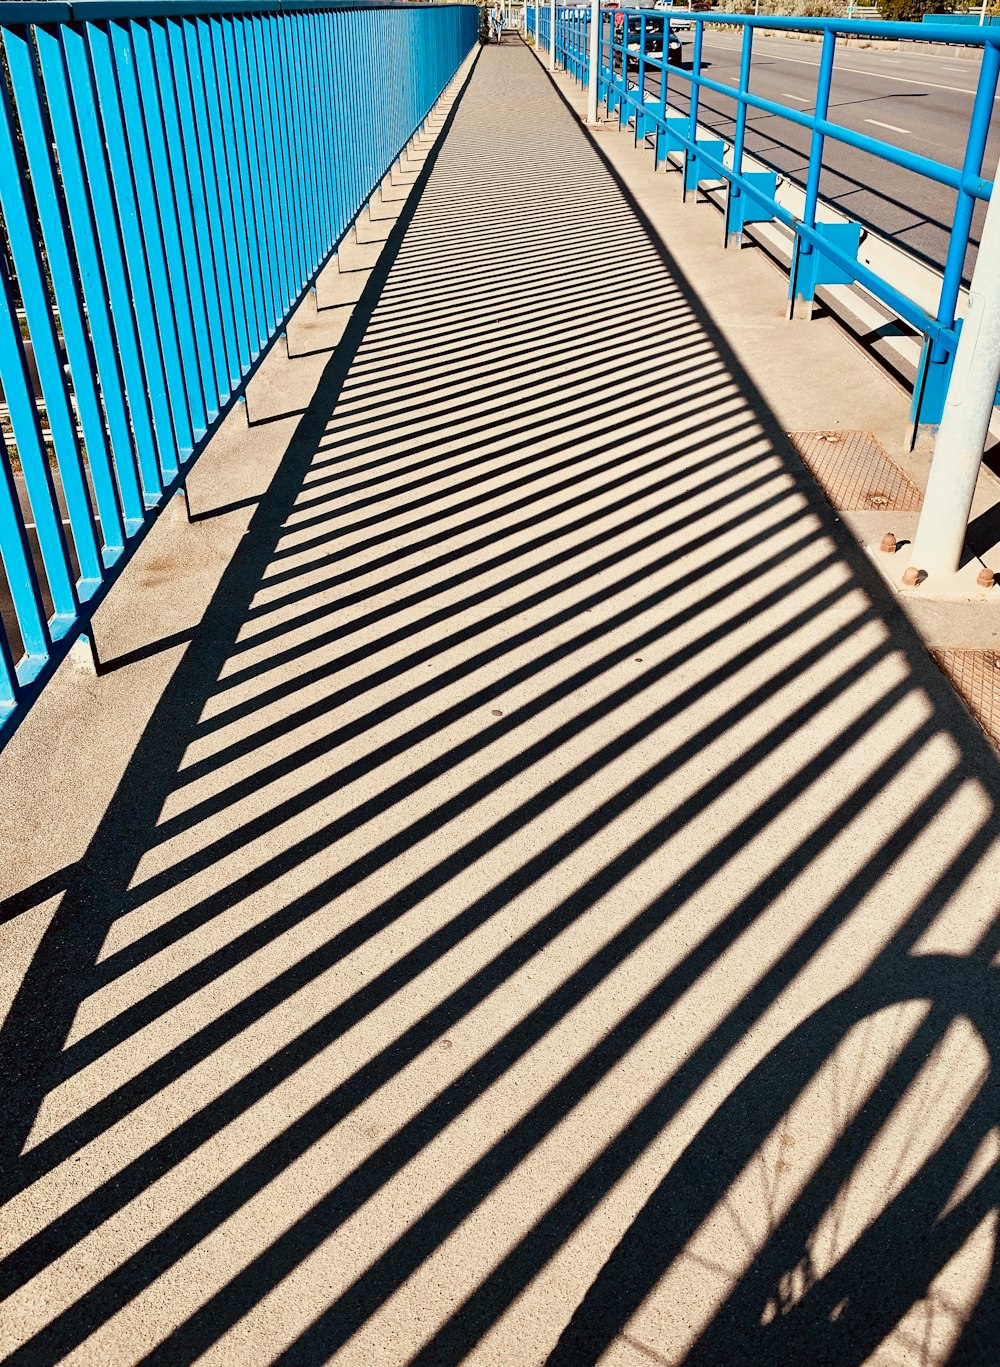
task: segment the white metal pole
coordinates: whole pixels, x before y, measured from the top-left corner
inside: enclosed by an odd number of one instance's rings
[[[587,119],[589,124],[596,124],[598,120],[598,89],[599,51],[601,32],[601,15],[600,0],[592,0],[590,15],[589,60]]]
[[[550,72],[554,72],[556,65],[555,57],[556,39],[556,5],[555,0],[550,0],[550,35],[548,68]]]
[[[914,540],[911,564],[930,575],[953,573],[959,568],[972,502],[1000,377],[1000,192],[995,190],[988,205],[980,245],[970,287],[968,313],[962,326],[943,415],[936,443],[922,512]]]

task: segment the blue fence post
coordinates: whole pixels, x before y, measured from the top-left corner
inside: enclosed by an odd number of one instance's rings
[[[724,243],[727,247],[740,245],[742,239],[744,199],[743,191],[738,181],[734,180],[729,183],[725,208],[724,227]],[[742,99],[737,104],[732,163],[734,173],[738,176],[742,174],[748,104]],[[747,24],[743,29],[741,50],[739,80],[739,91],[742,96],[749,92],[752,54],[753,28]]]
[[[38,413],[34,404],[33,384],[18,324],[13,290],[5,256],[0,252],[0,382],[7,400],[10,421],[39,542],[42,563],[55,613],[47,635],[56,636],[68,629],[79,608],[68,548],[63,532],[58,502]]]
[[[698,79],[702,73],[702,59],[704,23],[698,18],[695,22],[695,31],[692,60],[692,72],[688,124],[688,136],[691,146],[683,148],[682,202],[686,201],[693,168],[695,177],[695,201],[697,197],[696,189],[697,183],[696,155],[697,129],[699,109],[699,88]]]
[[[42,591],[33,561],[23,515],[20,506],[6,441],[0,428],[0,555],[12,600],[22,643],[30,667],[38,668],[47,660],[51,646],[51,637],[44,610]],[[0,629],[4,653],[3,706],[12,709],[17,700],[18,684],[23,680],[25,661],[16,666],[4,631]],[[0,347],[5,343],[0,333]]]
[[[126,388],[130,382],[129,367],[119,359],[112,310],[121,296],[120,277],[106,279],[102,261],[117,261],[117,233],[107,225],[99,236],[95,218],[104,191],[101,185],[88,187],[81,143],[74,114],[70,76],[58,32],[37,27],[35,41],[52,136],[59,151],[59,167],[68,225],[74,247],[82,300],[89,323],[89,343],[93,350],[94,377],[103,402],[109,445],[105,449],[111,461],[122,507],[124,532],[128,537],[140,528],[145,511],[140,486],[135,444],[144,441],[148,450],[152,445],[147,405],[138,402],[130,416]],[[90,435],[84,423],[84,437],[90,458],[97,439]],[[87,376],[76,382],[87,388]],[[49,157],[47,141],[42,155]]]
[[[78,564],[81,572],[80,597],[89,597],[100,580],[102,569],[97,532],[87,486],[86,474],[64,369],[61,348],[40,245],[36,235],[25,170],[22,165],[12,106],[5,85],[0,91],[0,201],[12,263],[26,313],[40,383]],[[40,429],[36,438],[29,438],[39,461],[49,461]],[[7,382],[2,380],[13,422],[15,405]],[[22,421],[29,420],[24,402]],[[22,437],[14,431],[19,450]],[[20,388],[16,378],[12,387]]]
[[[104,566],[112,565],[124,548],[124,524],[110,461],[110,453],[95,373],[94,352],[90,342],[80,288],[73,272],[67,216],[60,196],[42,104],[42,88],[34,51],[27,30],[7,30],[4,41],[20,123],[20,131],[32,185],[63,340],[70,369],[76,379],[75,396],[88,469],[94,490],[100,526],[100,556]],[[88,533],[95,530],[89,505],[85,500],[81,512]],[[100,577],[101,565],[94,562],[91,571],[95,579]],[[74,429],[73,414],[66,409],[65,420]]]
[[[809,230],[815,227],[825,139],[818,122],[827,120],[834,62],[836,35],[832,29],[825,29],[823,36],[820,59],[803,217],[802,222]],[[802,301],[811,315],[815,290],[815,274],[811,269],[816,252],[812,243],[801,235],[796,225],[789,293],[789,318],[793,317],[796,303]]]
[[[141,150],[133,153],[132,164],[144,211],[144,227],[148,253],[158,253],[157,265],[150,270],[161,271],[157,309],[168,307],[168,296],[176,327],[176,354],[171,358],[174,371],[170,383],[184,379],[175,401],[175,426],[181,447],[192,446],[208,427],[203,350],[206,339],[204,331],[197,328],[194,298],[184,264],[181,226],[167,148],[166,108],[162,90],[158,88],[153,60],[151,28],[156,21],[130,22],[127,37],[131,39],[130,74],[136,89],[123,97],[134,100],[146,134]],[[190,357],[194,365],[185,365],[185,357]],[[123,26],[123,52],[127,40]],[[186,393],[186,403],[181,404],[181,395]]]
[[[642,10],[640,18],[639,47],[637,61],[637,87],[638,107],[635,115],[633,145],[635,146],[645,135],[645,93],[646,69],[647,13]]]
[[[654,171],[666,162],[665,129],[668,94],[668,55],[671,30],[669,19],[665,17],[663,47],[660,60],[660,85],[656,107],[656,114],[654,120]]]
[[[626,126],[628,115],[627,34],[627,18],[620,10],[616,15],[616,25],[620,20],[621,28],[620,36],[617,41],[619,65],[617,75],[617,106],[619,128]]]
[[[140,22],[111,20],[106,26],[107,107],[114,107],[114,123],[123,136],[120,146],[109,149],[116,165],[119,190],[137,209],[130,228],[135,277],[144,276],[148,285],[152,313],[147,325],[150,335],[150,353],[157,348],[163,365],[165,389],[164,406],[169,416],[161,449],[161,470],[168,480],[177,473],[179,462],[191,453],[194,443],[191,394],[195,388],[181,353],[192,354],[193,340],[188,305],[179,286],[177,248],[164,193],[164,211],[161,219],[147,132],[136,69],[135,32],[143,27]]]

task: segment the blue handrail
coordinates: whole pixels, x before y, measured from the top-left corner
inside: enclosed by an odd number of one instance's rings
[[[478,39],[478,9],[471,5],[350,4],[279,0],[268,3],[123,3],[85,0],[76,4],[0,2],[0,381],[7,425],[0,424],[0,557],[11,606],[0,622],[0,747],[91,617],[116,577],[365,203]]]
[[[777,220],[794,231],[790,289],[792,309],[797,301],[811,303],[820,284],[857,281],[926,337],[910,412],[914,428],[940,421],[961,323],[956,316],[975,203],[988,200],[994,188],[982,169],[1000,71],[1000,28],[985,26],[975,29],[951,22],[897,23],[878,20],[800,19],[620,8],[601,10],[598,92],[609,115],[617,112],[620,126],[633,125],[636,138],[652,136],[657,167],[673,152],[681,155],[685,194],[709,177],[726,183],[725,229],[727,243],[738,240],[746,223]],[[838,124],[829,117],[828,105],[838,37],[887,38],[980,47],[983,52],[962,165],[958,168]],[[955,190],[957,196],[936,311],[932,314],[856,257],[861,225],[818,221],[826,141],[845,144]],[[814,107],[810,113],[751,93],[753,34],[760,29],[818,34],[822,37]],[[744,171],[746,118],[750,108],[770,114],[811,131],[811,142],[802,214],[797,218],[777,200],[775,174]],[[574,6],[557,9],[556,58],[580,81],[588,80],[589,7]],[[739,84],[731,85],[703,74],[702,39],[706,24],[741,29]],[[701,90],[716,92],[736,102],[736,119],[731,161],[725,161],[723,140],[707,139],[698,127],[698,101]],[[674,20],[694,26],[691,70],[668,62],[665,38]],[[669,112],[667,86],[680,78],[690,89],[689,111],[681,116]],[[650,51],[647,22],[652,13],[663,20],[663,52]],[[645,87],[647,70],[662,72],[659,96],[651,100]],[[542,7],[542,42],[548,47],[547,11]],[[527,26],[534,32],[535,10],[528,8]]]

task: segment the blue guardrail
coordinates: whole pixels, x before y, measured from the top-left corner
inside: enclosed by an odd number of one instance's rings
[[[479,10],[469,5],[339,5],[283,0],[265,6],[95,3],[0,3],[0,390],[0,551],[7,592],[0,632],[0,746],[77,637],[121,569],[362,207],[476,42]]]
[[[811,303],[819,285],[858,282],[925,337],[910,416],[914,431],[940,423],[961,324],[956,315],[976,201],[988,201],[993,187],[982,171],[1000,72],[1000,28],[958,26],[946,18],[934,23],[765,18],[695,12],[616,9],[600,11],[598,94],[609,116],[617,114],[620,127],[632,126],[636,140],[651,138],[657,168],[673,153],[681,159],[683,193],[692,193],[706,179],[726,185],[725,242],[735,246],[746,224],[778,220],[794,232],[789,294],[792,310],[797,302]],[[982,53],[961,166],[952,166],[836,123],[829,114],[837,37],[886,38],[980,47]],[[859,223],[818,221],[826,140],[838,141],[872,155],[872,184],[877,183],[878,162],[889,162],[954,190],[956,200],[936,312],[932,313],[856,258],[862,230]],[[822,38],[813,109],[792,108],[752,93],[753,41],[757,29],[813,33]],[[777,174],[766,170],[745,170],[744,149],[748,111],[757,110],[806,128],[811,135],[803,212],[797,217],[777,201]],[[585,85],[589,77],[590,8],[574,6],[556,8],[555,56],[566,70]],[[739,84],[728,85],[705,74],[702,52],[706,24],[741,30]],[[699,128],[699,95],[708,90],[733,99],[737,107],[731,147]],[[526,29],[548,50],[552,8],[530,6],[526,12]],[[666,31],[676,19],[684,21],[684,38],[691,40],[682,66],[668,60]],[[669,90],[685,82],[691,98],[687,114],[671,112]],[[650,89],[649,72],[659,73]]]
[[[939,26],[943,23],[950,25],[960,25],[977,27],[981,26],[1000,25],[1000,17],[988,15],[982,18],[978,12],[966,14],[929,14],[922,16],[921,22],[935,24]]]

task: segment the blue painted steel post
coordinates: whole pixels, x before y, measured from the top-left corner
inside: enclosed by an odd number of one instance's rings
[[[169,298],[177,332],[177,372],[185,380],[181,392],[186,394],[182,425],[175,416],[175,430],[186,433],[190,429],[190,447],[207,430],[208,420],[203,376],[205,332],[198,329],[195,296],[184,268],[181,221],[170,170],[163,92],[158,88],[155,74],[150,24],[134,22],[129,25],[127,37],[131,39],[131,71],[134,75],[136,112],[142,116],[147,139],[141,160],[134,152],[133,167],[142,166],[142,172],[136,171],[136,179],[148,173],[148,199],[155,212],[146,216],[147,253],[152,260],[154,237],[158,258],[162,256],[161,299]],[[145,204],[147,196],[140,191],[141,200]],[[185,365],[187,357],[194,363]]]
[[[33,516],[49,591],[55,610],[55,619],[50,624],[49,635],[56,636],[67,631],[79,608],[68,549],[59,516],[58,503],[38,413],[34,401],[32,380],[17,320],[13,289],[5,254],[0,251],[0,381],[7,401],[9,417]]]
[[[66,499],[73,541],[82,574],[81,595],[86,598],[99,581],[102,571],[93,512],[91,508],[82,453],[64,371],[60,342],[42,255],[34,223],[27,177],[23,168],[13,111],[5,85],[0,88],[0,199],[15,276],[25,308],[58,467]],[[57,261],[55,277],[67,287]]]
[[[825,121],[828,115],[835,51],[836,33],[828,27],[823,34],[804,208],[802,222],[809,228],[815,227],[825,139],[818,125],[821,120]],[[814,293],[811,283],[807,289],[801,289],[799,281],[803,258],[812,255],[816,248],[796,231],[790,282],[788,317],[793,318],[796,302],[803,302],[807,307],[807,317],[811,317]]]
[[[113,563],[124,548],[124,524],[110,461],[110,450],[101,410],[92,349],[80,290],[74,273],[70,249],[68,220],[59,191],[49,135],[42,107],[42,86],[28,30],[7,31],[4,40],[20,122],[20,131],[32,183],[60,325],[71,372],[76,377],[75,392],[81,430],[100,520],[101,560],[105,567]],[[88,503],[81,511],[89,526],[93,526]],[[100,577],[101,565],[94,563],[94,578]],[[74,426],[72,414],[67,414],[69,423]]]
[[[51,646],[50,629],[46,619],[40,582],[34,564],[23,516],[21,510],[6,441],[0,428],[0,553],[24,649],[30,659],[41,666],[47,660]],[[23,661],[21,668],[15,665],[5,701],[16,702],[17,683],[23,676]],[[7,646],[7,657],[13,665],[13,657]],[[6,633],[0,628],[0,637],[6,642]]]
[[[726,247],[739,246],[742,241],[742,216],[739,212],[741,205],[742,189],[737,181],[730,181],[728,190],[725,211],[724,243]],[[738,100],[737,107],[732,166],[736,175],[742,175],[748,105],[744,100]],[[744,95],[749,92],[751,69],[753,28],[747,24],[743,30],[738,91]]]
[[[119,383],[118,365],[129,412],[123,403],[119,419],[133,430],[127,444],[133,449],[141,483],[141,515],[158,501],[162,487],[156,452],[154,412],[149,376],[143,363],[141,341],[131,295],[123,241],[116,219],[116,206],[99,117],[95,79],[89,59],[86,28],[61,27],[59,39],[62,61],[50,44],[39,42],[39,53],[46,67],[46,84],[51,90],[64,72],[72,95],[72,107],[59,110],[65,150],[71,159],[72,169],[63,168],[64,183],[91,320],[91,332],[99,362],[109,424],[116,419],[113,385]],[[116,444],[116,458],[120,463],[122,446]],[[113,343],[117,341],[117,366],[113,357]],[[119,486],[125,473],[119,463]],[[104,335],[101,324],[106,320],[108,331]],[[49,108],[61,109],[57,102]]]
[[[42,666],[48,657],[51,641],[25,524],[21,511],[6,441],[0,428],[0,554],[23,646],[27,656],[28,671],[22,665],[19,669],[8,646],[5,632],[0,623],[0,642],[3,652],[3,689],[0,703],[4,711],[12,710],[17,701],[18,685],[26,673]]]
[[[636,112],[634,126],[634,147],[645,134],[645,94],[646,60],[647,18],[646,11],[641,11],[640,19],[639,47],[637,69],[637,77],[639,106]]]
[[[654,172],[666,159],[664,146],[665,132],[665,122],[667,115],[668,85],[668,62],[669,42],[672,31],[668,17],[664,20],[664,43],[660,59],[660,87],[654,129]]]
[[[165,226],[170,215],[160,217],[148,136],[139,91],[133,36],[136,21],[111,21],[104,26],[108,43],[102,53],[109,87],[102,102],[102,112],[107,108],[122,136],[122,144],[116,151],[118,185],[122,199],[127,198],[137,210],[132,229],[134,279],[143,275],[148,283],[152,314],[149,320],[150,350],[158,349],[165,375],[165,407],[168,417],[161,449],[161,470],[168,481],[178,472],[178,462],[190,454],[194,444],[191,395],[193,382],[182,355],[194,348],[189,315],[183,300],[175,294],[177,261],[174,240]]]
[[[699,107],[699,86],[695,78],[691,83],[689,114],[689,135],[691,148],[684,148],[682,170],[682,202],[687,200],[688,167],[691,160],[696,154],[693,149],[697,141],[697,126]],[[692,76],[696,78],[701,76],[704,24],[700,19],[695,21],[695,34],[692,61]],[[697,202],[697,190],[693,197],[692,202]]]

